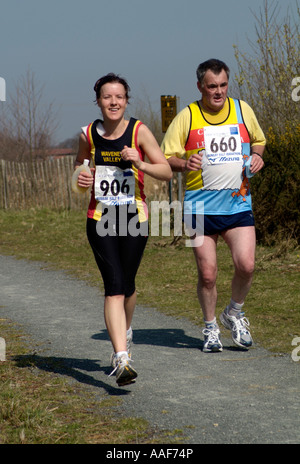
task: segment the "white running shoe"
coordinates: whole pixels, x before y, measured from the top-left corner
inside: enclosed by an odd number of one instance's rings
[[[113,375],[116,371],[116,381],[118,385],[118,386],[122,386],[130,384],[134,382],[137,376],[137,372],[135,371],[131,365],[131,361],[127,355],[128,354],[124,354],[118,357],[115,357],[116,366],[109,376]]]
[[[207,327],[202,331],[204,335],[204,341],[203,352],[220,352],[223,350],[223,346],[220,340],[220,331],[217,325],[213,325],[212,327]]]
[[[247,349],[252,346],[253,341],[249,330],[250,324],[247,318],[244,317],[245,312],[240,312],[237,316],[233,316],[228,314],[227,315],[226,310],[221,313],[220,318],[221,322],[227,329],[231,330],[232,339],[234,343],[238,346],[242,348]]]
[[[133,333],[132,328],[126,338],[127,342],[127,350],[128,356],[131,360],[132,348]],[[114,368],[116,367],[116,357],[115,352],[112,352],[111,356],[110,361],[111,366]]]

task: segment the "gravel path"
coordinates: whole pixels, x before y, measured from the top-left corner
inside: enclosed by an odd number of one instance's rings
[[[224,349],[222,353],[206,354],[201,351],[203,335],[200,328],[187,321],[165,316],[154,309],[138,306],[135,313],[133,328],[134,332],[133,361],[139,376],[136,383],[125,387],[118,387],[114,376],[107,377],[111,370],[109,363],[111,345],[106,332],[103,317],[103,299],[98,290],[59,271],[50,270],[42,263],[24,261],[0,255],[1,295],[0,316],[20,323],[39,345],[38,355],[42,364],[49,357],[58,357],[67,368],[64,373],[83,387],[92,388],[100,397],[110,395],[119,396],[123,400],[119,407],[122,414],[144,418],[155,427],[169,430],[182,429],[187,444],[286,444],[300,443],[300,414],[299,373],[300,363],[293,361],[291,355],[277,356],[259,347],[246,351],[240,351],[234,348],[229,334],[227,339],[223,339]]]

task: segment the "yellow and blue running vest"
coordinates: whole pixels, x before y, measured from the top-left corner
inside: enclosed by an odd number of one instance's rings
[[[196,172],[192,171],[187,172],[186,182],[185,203],[191,205],[186,209],[193,213],[199,212],[195,202],[203,202],[204,208],[204,214],[213,215],[228,215],[251,210],[252,206],[249,181],[245,174],[244,165],[250,155],[250,137],[246,126],[244,122],[239,100],[228,98],[229,109],[224,121],[214,125],[206,119],[197,101],[189,105],[191,116],[191,126],[185,147],[187,159],[193,154],[203,152],[202,169]]]

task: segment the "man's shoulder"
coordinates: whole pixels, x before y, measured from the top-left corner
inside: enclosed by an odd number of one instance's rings
[[[176,115],[172,122],[175,125],[181,125],[186,123],[187,121],[189,124],[191,114],[190,105],[186,106],[176,114]]]
[[[229,100],[233,100],[231,101],[238,103],[241,107],[250,108],[251,108],[249,104],[245,101],[239,98],[231,97],[229,97]]]
[[[186,106],[181,110],[180,111],[178,114],[178,115],[181,114],[183,116],[187,114],[190,114],[190,108],[197,102],[193,102]]]

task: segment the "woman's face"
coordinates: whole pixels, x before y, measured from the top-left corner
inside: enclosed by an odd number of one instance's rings
[[[99,107],[100,107],[104,119],[117,120],[122,118],[126,109],[128,101],[126,95],[125,89],[123,85],[117,82],[107,83],[102,86],[100,90],[100,95],[97,101]]]

